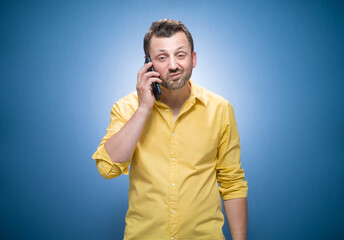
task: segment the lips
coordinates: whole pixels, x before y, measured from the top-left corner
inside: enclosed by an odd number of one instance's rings
[[[172,78],[179,77],[181,74],[181,72],[179,72],[177,73],[171,74],[170,77]]]

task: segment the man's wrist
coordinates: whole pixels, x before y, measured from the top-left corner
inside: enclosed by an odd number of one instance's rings
[[[144,116],[146,118],[148,117],[151,111],[151,108],[140,105],[139,105],[136,111],[136,115],[137,114],[141,116]]]

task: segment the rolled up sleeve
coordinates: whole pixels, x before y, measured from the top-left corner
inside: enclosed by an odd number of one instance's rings
[[[219,187],[220,194],[223,200],[223,201],[236,198],[240,198],[247,197],[247,181],[244,180],[245,176],[243,169],[241,168],[240,155],[241,150],[240,145],[240,140],[233,108],[228,101],[226,108],[223,112],[222,121],[222,129],[219,142],[218,149],[216,168],[217,180],[220,186]]]
[[[92,158],[96,161],[96,165],[100,174],[106,179],[111,179],[120,176],[123,172],[123,174],[128,175],[129,171],[128,168],[130,164],[130,160],[126,162],[122,163],[118,163],[112,162],[110,157],[107,152],[104,145],[107,140],[114,134],[120,130],[128,120],[128,113],[126,110],[124,105],[118,102],[113,105],[111,112],[110,123],[106,131],[106,135],[103,138],[95,153],[93,154]]]
[[[97,150],[93,155],[92,158],[95,159],[98,170],[101,175],[102,176],[106,179],[111,179],[117,177],[123,173],[123,174],[128,175],[129,172],[128,169],[130,162],[130,161],[123,163],[116,163],[112,162],[110,157],[107,152],[103,143],[103,145],[99,146]]]

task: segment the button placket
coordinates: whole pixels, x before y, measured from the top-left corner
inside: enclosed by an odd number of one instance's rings
[[[169,181],[170,185],[169,188],[170,197],[169,195],[170,220],[170,235],[171,239],[177,239],[177,230],[178,222],[177,224],[178,214],[178,190],[176,186],[177,178],[177,166],[178,148],[176,122],[173,126],[171,133],[171,160],[173,160],[169,162]]]

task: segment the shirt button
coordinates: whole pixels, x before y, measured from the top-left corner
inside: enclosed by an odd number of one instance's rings
[[[175,136],[175,133],[173,133],[172,136]]]
[[[175,158],[172,158],[173,161],[175,161]]]
[[[169,112],[169,109],[166,109],[167,112]]]
[[[175,212],[173,209],[172,213],[174,214]]]
[[[171,237],[172,240],[175,238],[173,237]]]
[[[175,186],[175,183],[172,183],[172,186]]]

